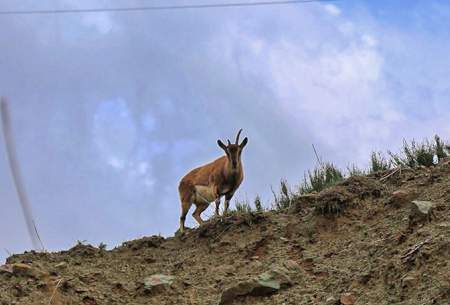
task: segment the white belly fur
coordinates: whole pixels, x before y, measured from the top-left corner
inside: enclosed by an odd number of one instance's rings
[[[213,202],[216,198],[213,187],[205,186],[198,186],[198,185],[194,187],[196,191],[193,200],[196,203],[209,203]]]

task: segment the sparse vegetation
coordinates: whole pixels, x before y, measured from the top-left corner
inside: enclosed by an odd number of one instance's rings
[[[434,138],[435,142],[435,152],[438,159],[438,162],[447,157],[450,153],[450,145],[446,145],[440,138],[437,134]]]
[[[252,208],[248,202],[246,201],[248,200],[242,201],[240,201],[236,200],[235,204],[236,212],[240,214],[244,214],[251,213],[253,212]]]
[[[397,154],[390,152],[388,152],[391,157],[393,163],[398,166],[404,166],[412,168],[415,168],[419,166],[424,166],[428,167],[432,166],[436,163],[448,156],[450,152],[449,145],[444,143],[437,134],[434,138],[434,143],[430,143],[429,139],[419,143],[413,140],[409,143],[405,140],[403,141],[403,145],[401,153]]]
[[[77,240],[77,246],[84,245],[87,243],[87,240]]]
[[[262,205],[261,199],[259,195],[257,195],[254,201],[254,203],[256,211],[257,212],[259,213],[264,211],[264,209]]]
[[[360,176],[364,176],[368,173],[362,169],[353,164],[352,165],[347,167],[348,175],[349,177]]]
[[[274,208],[277,210],[284,210],[290,207],[290,206],[292,202],[292,196],[286,179],[281,179],[280,182],[280,188],[278,196],[272,187],[272,191],[274,198]]]
[[[410,144],[404,139],[401,153],[397,154],[389,152],[393,162],[398,166],[404,166],[412,168],[416,168],[418,166],[424,166],[428,167],[434,165],[433,161],[435,153],[435,149],[433,145],[427,140],[419,144],[413,139]]]
[[[268,296],[238,295],[227,304],[290,304],[301,304],[308,300],[317,300],[318,304],[338,304],[342,296],[353,295],[361,304],[400,303],[419,305],[425,300],[435,304],[446,304],[450,291],[441,269],[449,261],[448,238],[445,234],[450,214],[447,204],[450,200],[448,164],[441,162],[433,172],[437,179],[430,179],[429,170],[418,167],[414,170],[399,171],[388,179],[380,179],[386,175],[359,176],[370,172],[369,167],[365,171],[353,166],[346,175],[351,177],[342,182],[342,172],[338,170],[327,180],[327,171],[315,172],[323,179],[306,177],[306,185],[313,192],[325,185],[333,186],[303,197],[300,190],[291,191],[286,179],[281,180],[275,198],[274,211],[265,211],[259,196],[252,200],[236,201],[232,211],[223,218],[213,218],[197,229],[189,230],[182,236],[171,237],[153,236],[126,242],[112,250],[100,251],[83,241],[78,241],[78,246],[58,253],[37,253],[33,251],[10,257],[6,264],[16,264],[18,272],[12,274],[7,267],[0,268],[0,295],[4,304],[96,304],[102,302],[112,304],[119,302],[129,304],[180,304],[183,297],[193,304],[218,304],[229,291],[261,280],[261,274],[272,274],[273,270],[292,278],[292,285]],[[402,189],[407,196],[420,194],[420,198],[436,203],[432,219],[426,219],[414,229],[407,220],[411,209],[409,204],[400,203],[395,207],[386,206],[396,189]],[[448,156],[448,148],[439,139],[435,146],[434,162]],[[157,289],[149,288],[150,278],[173,278],[173,283],[165,283]],[[307,208],[296,211],[291,208],[300,198]],[[210,283],[225,283],[214,288]],[[102,250],[107,244],[101,243],[97,247]],[[359,283],[353,287],[349,290],[349,283]],[[394,199],[404,202],[401,196]]]
[[[281,211],[289,208],[296,197],[315,192],[320,192],[343,181],[345,177],[365,176],[369,174],[385,171],[400,166],[405,166],[414,168],[418,166],[432,166],[436,161],[440,161],[450,155],[450,145],[441,140],[439,136],[435,135],[433,144],[426,140],[418,145],[414,140],[409,143],[404,140],[401,152],[397,154],[388,151],[389,158],[381,152],[372,152],[368,170],[362,169],[353,164],[347,167],[347,172],[346,176],[335,164],[328,162],[323,163],[319,157],[318,159],[319,165],[306,173],[296,192],[291,191],[286,179],[281,179],[278,193],[271,188],[274,199],[272,207],[275,210]],[[248,213],[253,211],[260,212],[264,211],[261,202],[261,198],[257,196],[254,202],[255,210],[248,204],[247,200],[243,202],[236,202],[236,211],[242,213]],[[343,210],[341,205],[332,204],[318,207],[318,214],[338,214]]]
[[[336,184],[344,179],[344,176],[340,169],[337,168],[334,164],[330,162],[326,162],[321,164],[315,168],[312,172],[309,170],[307,176],[305,175],[304,179],[299,188],[299,194],[305,194],[313,192],[319,192],[326,188]]]
[[[392,164],[391,160],[386,159],[382,153],[380,152],[372,152],[370,160],[370,164],[369,173],[376,173],[382,171],[388,170],[388,169],[392,168]]]
[[[102,242],[98,245],[98,248],[103,251],[106,250],[107,246],[107,244]]]

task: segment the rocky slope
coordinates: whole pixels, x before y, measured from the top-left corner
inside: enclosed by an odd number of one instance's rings
[[[47,305],[80,304],[88,305],[103,304],[207,305],[212,304],[346,304],[409,304],[450,304],[450,161],[445,161],[435,167],[382,173],[366,177],[353,177],[320,193],[296,198],[290,210],[248,214],[239,214],[213,219],[200,228],[188,231],[185,235],[165,238],[154,236],[128,242],[110,251],[80,244],[67,251],[56,253],[27,253],[10,257],[0,269],[0,304],[43,304]]]

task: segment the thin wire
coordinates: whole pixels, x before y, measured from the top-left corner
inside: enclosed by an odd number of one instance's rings
[[[5,145],[6,155],[13,180],[13,184],[16,190],[18,196],[18,200],[21,206],[28,232],[34,249],[37,250],[44,250],[42,242],[40,239],[33,217],[31,208],[23,182],[15,148],[16,146],[12,135],[11,122],[9,113],[9,109],[6,98],[0,97],[0,113],[3,138]]]
[[[151,6],[129,7],[103,8],[72,9],[54,9],[32,10],[12,10],[0,11],[0,15],[23,15],[46,14],[58,14],[81,13],[117,12],[127,12],[146,11],[169,10],[195,9],[218,8],[241,7],[276,5],[282,5],[295,4],[319,2],[334,2],[339,0],[284,0],[280,1],[263,1],[243,3],[242,2],[226,3],[204,4],[168,5],[170,6]]]

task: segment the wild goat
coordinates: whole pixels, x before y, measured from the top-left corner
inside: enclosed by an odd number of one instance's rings
[[[179,191],[181,203],[180,233],[184,232],[185,218],[193,202],[197,206],[192,215],[200,225],[204,222],[200,215],[207,208],[211,202],[215,201],[216,206],[215,211],[216,215],[219,215],[220,197],[225,195],[224,209],[224,213],[228,212],[229,203],[235,192],[243,180],[243,169],[241,161],[241,153],[248,141],[247,136],[239,145],[239,138],[242,128],[237,133],[235,143],[231,144],[229,139],[227,146],[219,139],[217,142],[220,148],[224,150],[226,155],[219,158],[214,161],[200,167],[194,169],[182,178],[179,185]]]

